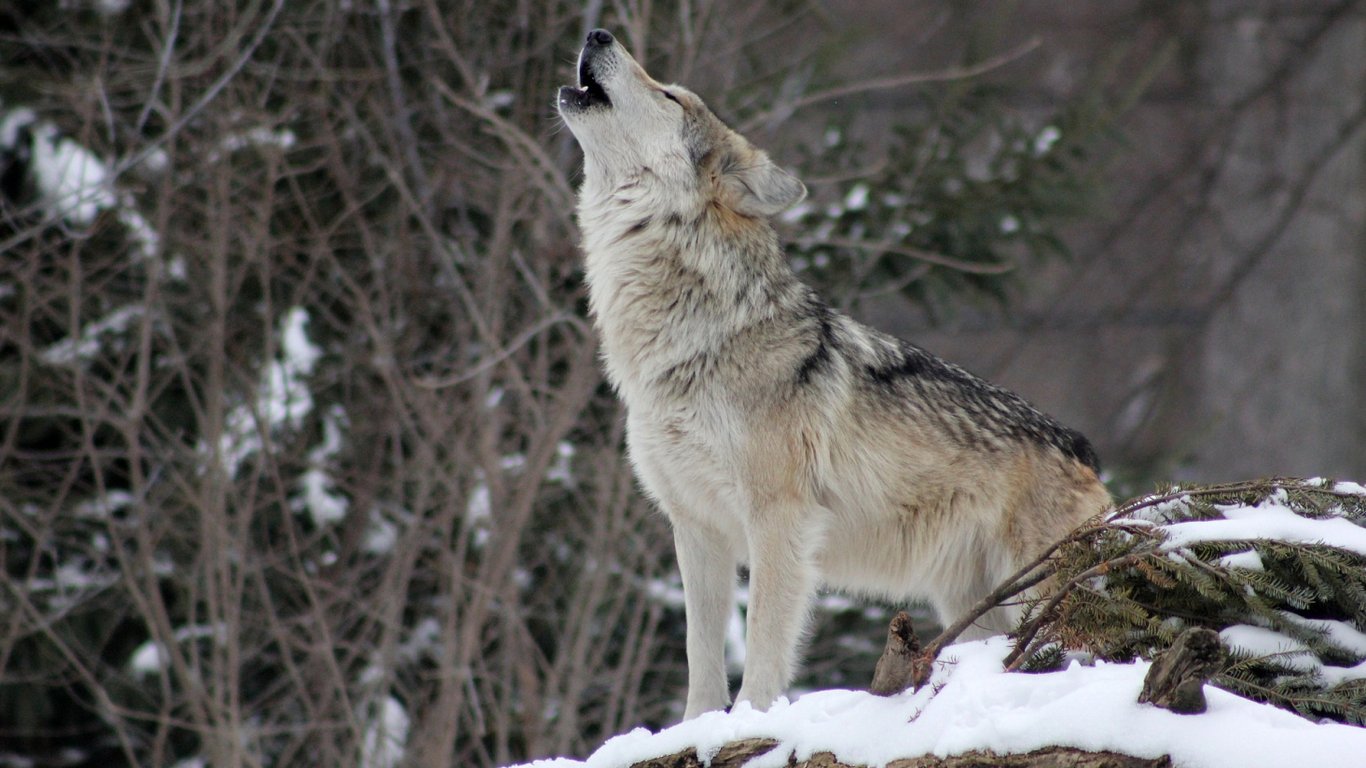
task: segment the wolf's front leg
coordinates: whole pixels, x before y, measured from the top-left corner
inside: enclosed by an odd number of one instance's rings
[[[750,554],[749,602],[746,631],[746,660],[743,682],[736,701],[748,701],[757,709],[767,709],[775,698],[785,691],[797,667],[800,640],[817,584],[815,550],[819,533],[806,509],[784,508],[757,515],[749,532]]]
[[[686,615],[686,647],[689,678],[685,720],[706,712],[725,708],[730,702],[724,655],[725,630],[735,599],[736,558],[720,534],[701,526],[674,520],[674,536],[676,555],[683,583]]]

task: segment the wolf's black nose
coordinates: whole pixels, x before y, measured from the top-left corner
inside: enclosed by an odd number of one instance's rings
[[[606,46],[611,44],[614,40],[613,36],[604,29],[595,29],[588,33],[587,38],[587,44],[591,45]]]

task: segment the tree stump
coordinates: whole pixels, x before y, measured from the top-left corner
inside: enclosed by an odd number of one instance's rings
[[[880,696],[889,696],[897,694],[913,686],[917,690],[927,682],[931,671],[932,659],[925,658],[918,638],[915,634],[910,616],[904,611],[898,613],[892,620],[889,626],[887,642],[883,652],[876,665],[869,691]]]
[[[1152,704],[1179,714],[1197,714],[1206,711],[1207,704],[1203,689],[1205,682],[1218,670],[1223,658],[1223,649],[1217,633],[1207,628],[1194,627],[1184,631],[1170,647],[1156,658],[1146,676],[1138,701]]]

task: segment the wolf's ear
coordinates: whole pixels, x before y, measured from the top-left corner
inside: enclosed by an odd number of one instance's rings
[[[797,204],[806,197],[807,191],[804,185],[799,179],[776,166],[764,153],[756,151],[744,160],[729,162],[721,174],[720,183],[727,202],[737,213],[748,216],[765,218],[774,216]]]

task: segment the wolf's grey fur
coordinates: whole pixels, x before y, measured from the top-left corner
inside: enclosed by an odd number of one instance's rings
[[[584,150],[584,175],[578,208],[591,300],[608,376],[627,405],[629,453],[640,482],[671,520],[685,593],[689,687],[685,718],[727,705],[729,696],[723,658],[724,630],[732,604],[737,563],[749,565],[748,653],[739,698],[763,709],[785,690],[794,670],[808,606],[819,584],[889,599],[927,598],[943,621],[953,620],[1026,560],[1109,503],[1090,443],[1016,396],[914,346],[857,323],[830,308],[791,272],[768,219],[804,198],[805,186],[715,117],[692,92],[654,81],[607,32],[596,29],[579,57],[579,86],[560,89],[559,110]],[[978,634],[1008,629],[1012,615],[989,615]]]

